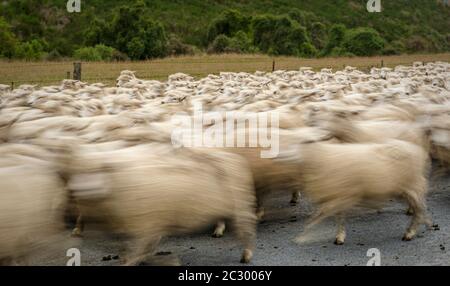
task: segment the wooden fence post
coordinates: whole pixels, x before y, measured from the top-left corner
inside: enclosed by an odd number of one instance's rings
[[[384,62],[385,61],[381,60],[381,65],[382,69],[384,66]]]
[[[14,90],[14,82],[11,82],[11,90]]]
[[[273,73],[275,70],[275,60],[273,60],[272,71]]]
[[[81,70],[82,72],[81,66],[81,62],[75,62],[74,64],[73,79],[76,80],[81,81]]]

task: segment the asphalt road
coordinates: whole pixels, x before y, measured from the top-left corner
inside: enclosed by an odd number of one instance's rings
[[[257,246],[254,257],[250,265],[267,266],[275,266],[290,265],[294,266],[311,265],[366,265],[370,258],[366,255],[370,248],[377,248],[381,255],[381,265],[450,265],[450,175],[433,180],[430,184],[430,193],[427,200],[429,211],[437,227],[432,230],[427,230],[423,226],[416,239],[406,242],[400,240],[411,219],[405,215],[406,206],[402,203],[392,202],[380,212],[372,211],[347,219],[347,238],[344,246],[333,245],[335,228],[333,219],[325,221],[311,231],[303,243],[295,243],[295,238],[301,234],[306,220],[312,211],[312,207],[303,199],[298,206],[289,206],[289,196],[273,197],[268,201],[265,221],[258,226]],[[216,265],[220,266],[239,265],[241,248],[229,230],[222,239],[212,238],[209,233],[205,233],[177,238],[168,238],[162,241],[158,250],[161,259],[173,261],[178,260],[183,265]],[[65,265],[69,259],[66,255],[66,250],[73,247],[78,248],[81,254],[81,265],[120,265],[121,261],[120,255],[125,246],[121,238],[90,229],[88,224],[83,238],[70,238],[70,230],[60,240],[65,242],[46,253],[35,255],[30,263],[34,265]]]

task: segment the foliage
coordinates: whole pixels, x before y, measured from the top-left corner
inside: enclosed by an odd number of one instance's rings
[[[77,59],[87,61],[110,61],[114,59],[115,59],[116,54],[116,50],[113,48],[100,44],[93,47],[85,47],[78,49],[74,52],[74,57]]]
[[[377,31],[371,28],[357,28],[355,29],[351,29],[346,32],[342,45],[347,51],[355,55],[360,56],[371,56],[379,54],[382,52],[385,45],[384,39],[381,37]]]
[[[136,60],[155,58],[171,55],[191,54],[201,50],[208,51],[222,50],[244,53],[260,52],[265,54],[304,56],[396,54],[450,51],[450,8],[439,1],[419,0],[397,1],[383,1],[383,13],[367,13],[365,0],[340,0],[328,1],[306,0],[302,1],[292,0],[263,1],[257,0],[236,1],[230,0],[192,0],[188,1],[144,0],[91,0],[83,2],[81,13],[70,14],[66,10],[66,1],[54,0],[4,0],[0,6],[0,58],[43,59],[58,59],[62,57],[73,57],[75,53],[84,47],[94,47],[101,44],[115,49],[116,57],[112,60],[130,58]],[[97,57],[92,50],[83,50],[88,54]]]
[[[15,49],[17,42],[17,40],[15,36],[12,32],[10,26],[4,19],[5,18],[0,17],[0,43],[1,41],[0,50],[0,57],[4,57],[11,58],[14,54]]]
[[[20,43],[16,46],[15,53],[15,57],[19,59],[22,59],[30,61],[33,60],[40,60],[44,58],[46,54],[45,51],[47,46],[46,43],[40,40],[33,40],[29,41]]]

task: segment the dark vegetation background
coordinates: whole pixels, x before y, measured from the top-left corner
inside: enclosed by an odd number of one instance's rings
[[[65,58],[74,58],[91,61],[106,60],[139,60],[176,55],[185,55],[201,53],[254,53],[303,57],[388,55],[410,53],[434,53],[450,51],[450,7],[445,5],[443,0],[382,0],[382,13],[368,13],[366,9],[367,0],[189,0],[81,0],[81,13],[67,13],[65,0],[1,0],[0,5],[0,58],[31,60],[59,60]]]

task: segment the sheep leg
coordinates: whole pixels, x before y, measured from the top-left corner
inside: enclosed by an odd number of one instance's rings
[[[259,194],[257,194],[256,201],[256,213],[257,221],[261,222],[263,218],[265,213],[265,209],[263,205],[264,197],[265,199],[265,194],[263,194],[262,192]]]
[[[256,237],[256,216],[252,213],[248,213],[250,214],[238,216],[234,219],[234,223],[236,231],[236,235],[243,245],[244,249],[240,262],[243,263],[249,263],[253,256],[254,245]]]
[[[75,228],[73,230],[71,235],[74,237],[81,237],[84,229],[84,221],[83,223],[81,212],[77,218]]]
[[[409,241],[416,235],[418,226],[423,222],[427,220],[424,216],[425,204],[418,196],[416,193],[407,193],[406,197],[409,203],[413,210],[413,217],[409,226],[407,230],[402,239],[404,241]]]
[[[265,208],[262,206],[258,205],[257,209],[256,210],[256,216],[258,221],[262,221],[263,218],[265,213]]]
[[[292,194],[290,204],[292,205],[296,205],[299,201],[300,197],[300,193],[299,191],[296,191],[292,192]]]
[[[153,254],[161,239],[161,237],[150,237],[150,238],[143,236],[143,237],[130,241],[128,249],[129,249],[129,253],[126,257],[124,266],[134,266],[146,260],[146,258]]]
[[[343,245],[346,237],[345,224],[344,226],[345,220],[345,219],[344,215],[338,215],[337,218],[337,224],[338,228],[336,236],[335,244],[338,245]]]
[[[223,236],[225,231],[226,227],[225,221],[222,220],[217,223],[217,224],[213,234],[212,237],[217,238],[219,238]]]
[[[414,210],[412,206],[409,206],[406,212],[406,215],[410,216],[414,215]]]

